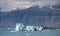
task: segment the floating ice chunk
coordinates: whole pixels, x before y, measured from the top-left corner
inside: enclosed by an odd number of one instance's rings
[[[19,31],[19,24],[17,25],[16,23],[16,26],[15,31]]]
[[[11,28],[6,28],[9,29]]]
[[[18,32],[16,31],[9,31],[12,32]]]
[[[15,31],[22,31],[24,29],[24,25],[20,23],[17,23],[16,26]]]
[[[31,35],[27,33],[26,36],[30,36]]]
[[[41,27],[40,26],[39,31],[42,31],[43,27]]]
[[[56,29],[56,30],[60,30],[60,29]]]
[[[34,26],[26,26],[25,30],[28,31],[34,31]]]

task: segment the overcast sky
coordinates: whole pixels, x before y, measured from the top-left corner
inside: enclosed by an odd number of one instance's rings
[[[37,5],[41,6],[41,7],[45,5],[51,5],[49,6],[53,5],[60,4],[60,0],[0,0],[0,8],[3,8],[1,9],[0,10],[3,11],[8,11],[16,9],[18,7],[21,9],[29,8],[29,7]]]

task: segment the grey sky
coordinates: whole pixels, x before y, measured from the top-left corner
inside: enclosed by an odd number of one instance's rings
[[[18,7],[22,9],[28,8],[35,5],[43,6],[46,5],[53,5],[60,4],[60,0],[0,0],[0,8],[2,8],[1,12],[2,11],[8,11],[16,9]]]

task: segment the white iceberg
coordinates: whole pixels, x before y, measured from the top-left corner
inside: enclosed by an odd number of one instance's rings
[[[26,26],[25,30],[28,31],[34,31],[34,26]]]
[[[16,26],[15,31],[24,31],[22,30],[29,31],[42,31],[43,27],[39,26],[41,27],[35,26],[26,26],[26,27],[22,24],[21,23],[17,23]]]
[[[15,31],[22,31],[24,29],[24,25],[20,23],[17,23],[16,26]]]
[[[40,26],[39,31],[42,31],[43,27]]]

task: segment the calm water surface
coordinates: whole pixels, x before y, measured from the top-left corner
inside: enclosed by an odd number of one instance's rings
[[[23,31],[15,32],[11,32],[11,30],[3,29],[4,30],[0,29],[0,36],[60,36],[60,30],[43,30],[42,32],[36,31],[31,31],[27,32]]]

